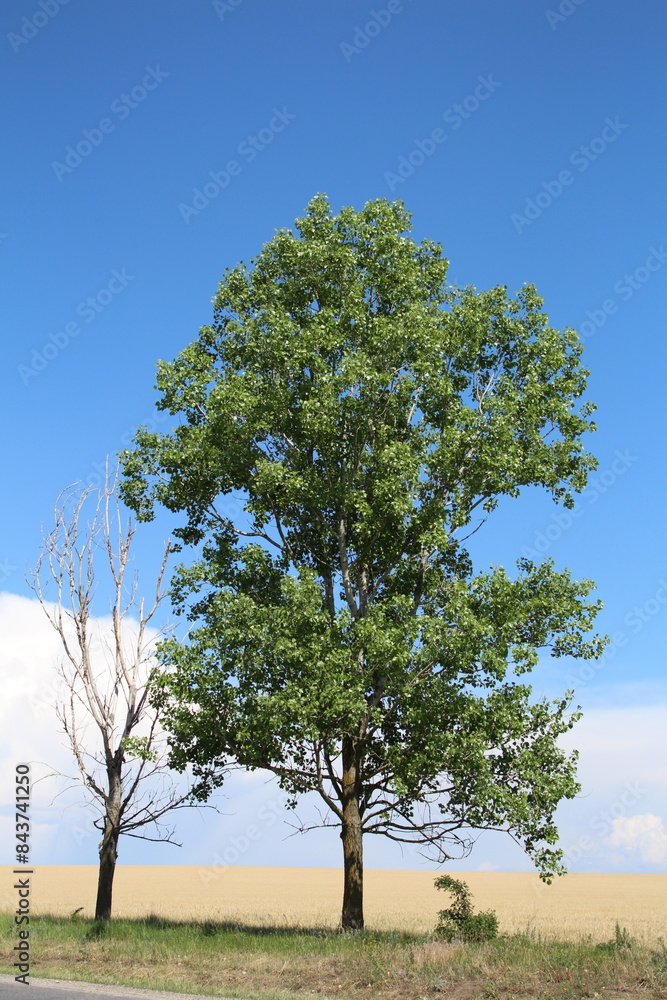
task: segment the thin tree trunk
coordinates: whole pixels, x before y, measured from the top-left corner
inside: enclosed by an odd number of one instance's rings
[[[111,916],[113,883],[117,858],[117,850],[119,837],[121,794],[121,781],[120,774],[115,771],[109,771],[109,795],[107,801],[104,832],[99,848],[99,864],[98,885],[95,916],[95,920],[109,920]]]
[[[341,922],[343,931],[362,930],[364,926],[363,907],[363,841],[362,824],[359,803],[359,764],[353,740],[347,736],[343,741],[343,767],[342,796],[343,816],[341,834],[344,858],[344,890]]]

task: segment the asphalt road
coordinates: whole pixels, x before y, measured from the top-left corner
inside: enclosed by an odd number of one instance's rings
[[[94,984],[81,982],[29,977],[29,985],[17,983],[11,975],[0,974],[0,999],[5,1000],[65,1000],[73,997],[77,1000],[101,1000],[102,996],[110,1000],[182,1000],[201,1000],[201,996],[110,985]],[[234,1000],[234,998],[219,998],[219,1000]]]

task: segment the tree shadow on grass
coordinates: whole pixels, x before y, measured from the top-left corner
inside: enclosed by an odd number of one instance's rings
[[[187,928],[200,931],[204,936],[214,936],[218,934],[239,934],[266,937],[274,936],[332,938],[365,938],[388,943],[414,943],[422,941],[427,935],[398,931],[373,931],[369,930],[348,932],[339,928],[296,925],[260,925],[236,921],[182,921],[163,918],[155,914],[151,914],[146,917],[125,922],[143,926],[148,926],[161,930]]]
[[[35,923],[41,921],[65,925],[75,922],[89,940],[113,933],[114,928],[148,928],[160,931],[184,931],[197,932],[206,938],[221,935],[238,935],[264,937],[351,939],[363,939],[380,943],[399,944],[419,943],[427,939],[427,935],[396,930],[378,931],[373,930],[355,931],[343,931],[339,928],[320,926],[306,926],[294,924],[258,924],[229,920],[182,920],[166,918],[154,913],[135,918],[113,917],[107,921],[96,921],[92,918],[81,917],[77,911],[68,918],[61,915],[45,914],[35,918]]]

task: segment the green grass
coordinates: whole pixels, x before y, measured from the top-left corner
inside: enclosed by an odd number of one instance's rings
[[[478,997],[487,1000],[573,1000],[585,997],[667,1000],[667,950],[656,951],[633,944],[620,926],[613,941],[599,946],[587,939],[577,943],[550,941],[527,935],[502,936],[482,944],[445,943],[431,936],[396,932],[345,934],[320,929],[255,927],[216,923],[179,922],[154,918],[143,920],[114,920],[102,925],[86,918],[34,917],[31,926],[32,975],[264,1000],[346,997],[352,1000],[471,1000]],[[12,915],[2,914],[0,918],[0,969],[13,974],[11,952],[16,940]]]

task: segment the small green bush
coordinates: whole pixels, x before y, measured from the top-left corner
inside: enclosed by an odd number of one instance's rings
[[[625,927],[621,928],[620,924],[616,921],[615,930],[615,937],[610,941],[596,945],[597,950],[612,952],[622,950],[628,951],[633,948],[634,940]]]
[[[478,942],[490,940],[498,936],[498,920],[495,911],[485,911],[473,914],[471,900],[471,893],[467,884],[448,875],[441,875],[434,882],[436,888],[451,892],[454,897],[454,902],[450,908],[439,912],[439,923],[435,930],[436,936],[447,941],[461,940],[467,942]]]

